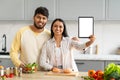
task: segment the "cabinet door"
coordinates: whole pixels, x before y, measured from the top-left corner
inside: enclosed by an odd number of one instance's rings
[[[106,8],[107,12],[107,19],[110,20],[120,20],[120,0],[107,0],[107,10]]]
[[[24,18],[24,0],[0,0],[0,20],[23,20]]]
[[[32,20],[34,15],[35,9],[40,6],[46,7],[49,11],[49,17],[50,21],[52,19],[54,19],[55,15],[55,0],[25,0],[25,19],[28,20]]]
[[[104,70],[104,61],[85,61],[77,60],[76,63],[79,71],[87,71],[91,69],[98,70]]]
[[[111,63],[116,63],[114,64],[120,65],[120,61],[106,61],[105,66],[106,66]]]
[[[59,3],[58,6],[57,16],[64,19],[69,20],[77,20],[79,16],[92,16],[96,19],[94,20],[104,20],[105,18],[105,0],[58,0],[57,4],[58,3]]]
[[[4,66],[5,68],[10,67],[14,67],[13,63],[12,63],[11,59],[7,58],[0,58],[0,65]]]

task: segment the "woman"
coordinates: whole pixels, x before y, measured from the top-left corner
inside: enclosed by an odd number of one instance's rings
[[[89,41],[84,44],[80,44],[79,41],[71,40],[68,36],[66,29],[66,27],[65,23],[62,19],[58,18],[54,20],[51,26],[51,39],[46,42],[42,49],[42,51],[40,59],[40,66],[44,68],[46,70],[50,70],[55,71],[57,69],[62,69],[62,70],[66,69],[70,69],[74,71],[78,71],[78,70],[75,63],[72,52],[71,51],[73,47],[79,50],[82,50],[89,46],[94,42],[95,38],[92,34],[90,37],[90,41]]]

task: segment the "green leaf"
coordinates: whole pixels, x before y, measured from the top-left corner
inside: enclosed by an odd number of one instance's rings
[[[108,64],[105,68],[104,73],[104,80],[110,80],[110,78],[114,78],[118,79],[120,76],[120,66],[113,63]]]

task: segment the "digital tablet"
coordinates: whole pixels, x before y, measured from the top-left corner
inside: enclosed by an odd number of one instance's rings
[[[79,17],[78,18],[78,37],[81,38],[89,38],[90,35],[94,35],[94,17],[90,16],[81,16]]]

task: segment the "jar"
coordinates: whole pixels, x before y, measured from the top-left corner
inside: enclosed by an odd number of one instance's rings
[[[19,68],[18,75],[20,78],[22,75],[22,68]]]
[[[4,68],[1,68],[0,71],[0,76],[4,76]]]
[[[7,67],[6,70],[6,76],[9,77],[10,73],[10,67]]]
[[[17,76],[18,76],[18,68],[16,67],[14,67],[14,75]]]

